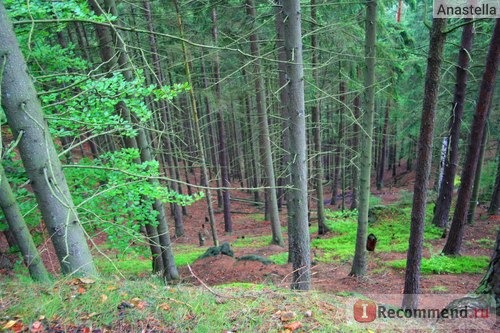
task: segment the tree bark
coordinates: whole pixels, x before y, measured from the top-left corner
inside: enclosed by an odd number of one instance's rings
[[[488,52],[485,68],[480,88],[478,100],[472,126],[466,158],[461,176],[461,183],[454,213],[447,241],[443,249],[443,253],[447,255],[458,255],[461,248],[467,211],[472,193],[472,189],[480,152],[480,146],[476,144],[481,141],[483,134],[485,125],[493,94],[495,81],[499,63],[500,47],[499,39],[500,41],[500,19],[497,18]]]
[[[3,212],[9,228],[10,233],[14,236],[15,243],[19,248],[23,257],[23,260],[29,271],[31,278],[36,281],[45,282],[50,281],[50,276],[44,265],[22,214],[16,201],[15,196],[9,184],[4,170],[2,164],[0,164],[0,207]]]
[[[366,0],[366,6],[365,29],[365,63],[363,104],[365,109],[361,121],[362,129],[360,133],[361,152],[360,161],[359,189],[358,220],[355,253],[351,271],[349,275],[354,276],[361,276],[366,274],[367,267],[366,250],[366,244],[368,221],[368,217],[370,190],[370,184],[372,153],[374,107],[375,101],[375,63],[376,51],[375,47],[376,39],[377,5],[377,0]]]
[[[230,233],[232,232],[231,206],[229,189],[230,185],[228,159],[228,150],[226,146],[226,138],[221,101],[222,97],[220,82],[220,60],[217,52],[214,62],[214,71],[217,114],[217,123],[219,138],[219,162],[221,173],[222,198],[225,232]],[[216,46],[218,43],[218,37],[217,16],[216,7],[213,7],[211,16],[212,22],[212,36]]]
[[[254,69],[256,77],[255,83],[256,97],[256,105],[258,116],[258,120],[260,132],[260,139],[265,172],[267,180],[267,196],[272,235],[272,244],[283,246],[284,243],[282,235],[277,202],[276,185],[274,171],[269,129],[263,79],[260,61],[260,52],[256,33],[251,33],[249,37],[251,53],[255,58],[254,65]],[[254,4],[254,0],[246,0],[246,13],[253,21],[256,16]]]
[[[353,131],[352,150],[354,155],[352,164],[351,168],[352,180],[352,192],[350,209],[353,210],[358,208],[358,196],[359,174],[358,170],[359,158],[359,142],[360,130],[359,123],[360,117],[361,99],[359,94],[356,94],[353,103],[355,120],[353,124]],[[357,77],[359,77],[359,69],[360,68],[356,69]]]
[[[443,228],[447,226],[449,213],[453,194],[455,178],[458,160],[460,133],[460,129],[462,120],[467,82],[468,71],[470,55],[474,33],[473,24],[471,23],[464,26],[461,39],[461,45],[458,58],[456,77],[456,83],[449,124],[449,132],[447,137],[448,147],[444,163],[443,175],[436,204],[435,211],[432,223],[437,226]]]
[[[471,199],[469,201],[469,208],[467,214],[467,223],[472,224],[474,220],[475,210],[478,204],[479,191],[480,185],[480,181],[485,151],[488,137],[487,124],[485,124],[485,128],[483,134],[480,146],[480,150],[473,184],[473,190],[471,195]]]
[[[384,121],[382,133],[382,140],[380,150],[379,158],[379,162],[377,168],[378,169],[376,183],[377,190],[381,190],[384,186],[384,179],[385,165],[387,149],[387,134],[389,122],[389,116],[391,104],[390,103],[390,97],[388,97],[385,110]]]
[[[55,148],[38,99],[36,91],[29,75],[25,61],[3,4],[0,1],[0,65],[4,71],[1,80],[1,103],[14,137],[20,137],[18,148],[25,168],[36,197],[39,208],[53,244],[64,274],[72,274],[82,276],[93,276],[97,275],[90,250],[86,242],[84,231],[81,225]]]
[[[321,136],[321,115],[319,102],[318,100],[319,94],[316,92],[316,100],[317,100],[311,108],[312,120],[313,124],[312,128],[313,132],[314,150],[314,164],[315,172],[314,177],[317,209],[318,229],[318,234],[322,235],[327,233],[328,229],[325,223],[324,205],[323,184],[324,173],[322,159]],[[315,31],[317,24],[316,0],[310,0],[311,10],[311,53],[311,63],[313,79],[315,86],[319,85],[318,70],[317,71],[318,59],[318,39]]]
[[[490,203],[488,210],[488,214],[491,215],[496,215],[500,206],[500,144],[498,144],[497,147],[497,167],[495,183]]]
[[[290,205],[294,207],[289,217],[293,228],[293,259],[293,266],[292,289],[309,290],[311,285],[311,276],[310,243],[308,221],[307,192],[307,156],[304,87],[304,79],[301,32],[301,9],[299,0],[284,0],[283,10],[285,21],[284,39],[287,58],[287,72],[289,80],[288,101],[290,132],[290,156],[291,184],[293,188],[289,193]]]
[[[423,109],[422,111],[420,132],[418,144],[418,151],[414,189],[413,203],[411,217],[409,248],[407,254],[407,262],[405,276],[405,281],[403,303],[403,308],[415,309],[418,305],[418,295],[420,292],[420,270],[422,254],[424,225],[427,195],[432,158],[432,142],[433,138],[436,109],[438,98],[440,78],[440,68],[442,61],[442,57],[446,36],[444,32],[446,25],[446,19],[433,19],[430,37],[427,66],[427,70],[425,79]]]
[[[184,68],[187,80],[191,88],[189,94],[191,113],[191,118],[193,122],[194,132],[194,142],[198,149],[201,160],[202,176],[201,185],[205,187],[205,195],[208,209],[209,221],[214,246],[218,246],[219,241],[218,240],[215,217],[212,200],[212,193],[209,187],[208,168],[206,162],[205,151],[198,113],[197,102],[194,92],[193,83],[191,76],[191,71],[189,65],[187,50],[184,42],[182,42],[182,49],[184,64]],[[184,38],[183,26],[178,4],[177,0],[173,0],[177,16],[177,23],[180,35]]]

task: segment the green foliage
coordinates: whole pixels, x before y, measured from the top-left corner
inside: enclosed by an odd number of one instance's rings
[[[463,273],[479,274],[484,272],[489,262],[489,258],[485,256],[462,256],[452,257],[441,255],[435,255],[428,258],[423,258],[421,265],[421,274],[443,274],[447,273],[452,274],[465,274]],[[393,268],[404,270],[406,266],[406,259],[401,260],[397,260],[386,263]]]
[[[113,247],[122,251],[129,248],[130,244],[142,239],[139,228],[147,224],[156,225],[157,211],[152,209],[153,201],[158,199],[165,203],[174,202],[181,205],[188,205],[203,197],[203,191],[192,196],[182,195],[168,188],[157,182],[149,182],[150,177],[159,177],[159,166],[157,161],[151,161],[140,163],[135,163],[139,155],[138,149],[122,149],[112,153],[105,153],[95,160],[83,159],[76,165],[66,168],[65,172],[67,180],[73,190],[72,193],[74,201],[77,206],[80,218],[85,228],[89,231],[97,229],[108,234],[108,240]]]
[[[327,219],[326,223],[334,235],[329,238],[316,239],[312,241],[312,246],[322,251],[317,260],[321,262],[331,262],[335,260],[348,260],[353,257],[355,245],[357,221],[357,212],[332,212],[327,210]],[[394,206],[387,206],[379,215],[377,221],[369,226],[368,233],[374,233],[378,239],[376,249],[377,252],[403,252],[407,251],[410,228],[410,219],[411,207],[407,207],[403,208]],[[425,227],[424,240],[439,239],[443,231],[430,224],[429,217]],[[342,214],[347,214],[343,218]]]

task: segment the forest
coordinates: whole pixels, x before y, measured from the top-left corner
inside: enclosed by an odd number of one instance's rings
[[[427,332],[494,332],[500,329],[500,86],[498,79],[500,56],[500,17],[433,17],[433,1],[397,0],[195,0],[0,0],[0,331],[15,332],[401,332],[421,330]]]

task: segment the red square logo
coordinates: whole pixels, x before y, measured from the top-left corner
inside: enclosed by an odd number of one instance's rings
[[[354,304],[353,308],[353,312],[354,318],[357,322],[365,323],[374,321],[376,318],[377,305],[372,301],[364,300],[359,300]]]

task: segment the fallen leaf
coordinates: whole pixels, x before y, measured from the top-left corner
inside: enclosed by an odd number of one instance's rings
[[[101,302],[103,303],[107,301],[108,297],[107,295],[103,294],[101,294]]]
[[[294,319],[296,315],[293,311],[284,311],[280,313],[280,320],[283,322],[290,321]]]
[[[85,293],[86,291],[86,290],[83,286],[79,286],[77,290],[78,293],[81,294]]]
[[[97,313],[95,312],[94,312],[90,313],[91,314],[81,316],[82,321],[83,320],[87,320],[97,315]]]
[[[31,325],[30,332],[33,333],[43,332],[44,328],[42,322],[38,321],[36,321]]]
[[[163,303],[159,305],[159,308],[165,311],[169,311],[170,309],[170,305],[166,303]]]
[[[111,285],[107,287],[108,292],[109,291],[113,291],[118,289],[118,286],[112,285]]]
[[[13,327],[17,322],[17,320],[9,320],[3,327],[3,329],[9,329]]]
[[[293,322],[286,325],[283,327],[287,330],[293,331],[298,329],[302,327],[302,326],[301,322],[297,321],[298,322]]]
[[[95,280],[88,278],[78,278],[79,281],[84,284],[91,284],[95,283]]]
[[[148,304],[144,301],[136,297],[131,300],[131,304],[133,304],[136,308],[140,309],[144,309],[147,305]]]

